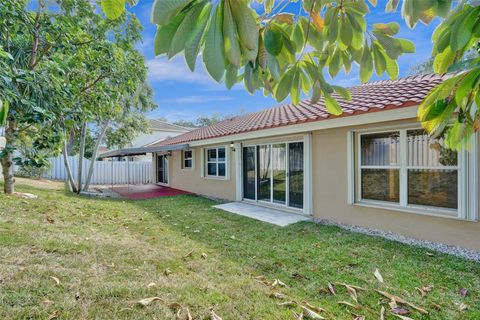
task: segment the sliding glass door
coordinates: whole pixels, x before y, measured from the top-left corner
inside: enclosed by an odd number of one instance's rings
[[[300,209],[303,208],[303,178],[303,142],[294,142],[290,143],[264,144],[252,146],[247,146],[243,148],[243,198],[246,199],[286,206]]]
[[[157,182],[159,183],[168,184],[168,159],[166,155],[159,155],[157,158]]]
[[[256,149],[255,145],[250,147],[244,147],[243,150],[243,196],[245,199],[256,200]]]

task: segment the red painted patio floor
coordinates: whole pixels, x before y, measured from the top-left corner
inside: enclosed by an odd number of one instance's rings
[[[193,193],[168,187],[151,184],[153,185],[141,185],[121,186],[110,188],[115,192],[119,194],[124,198],[131,199],[146,199],[167,196],[171,196],[191,194]]]

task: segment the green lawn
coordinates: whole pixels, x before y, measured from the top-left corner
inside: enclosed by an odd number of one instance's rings
[[[303,223],[281,228],[211,208],[216,202],[199,197],[183,196],[136,201],[106,200],[73,196],[61,191],[21,186],[18,190],[38,194],[40,199],[28,200],[0,194],[0,319],[149,319],[175,319],[175,302],[189,309],[194,319],[208,319],[211,306],[222,319],[293,319],[294,312],[300,312],[303,301],[325,309],[320,315],[328,319],[354,319],[356,315],[363,315],[368,319],[380,319],[380,308],[384,306],[387,319],[399,319],[390,312],[389,301],[373,290],[378,289],[396,295],[430,313],[424,316],[409,306],[402,306],[410,312],[407,316],[413,319],[480,319],[480,264],[386,240],[348,232],[339,228]],[[272,288],[255,280],[254,276],[263,276],[269,281],[279,279],[288,286]],[[365,291],[357,290],[358,298],[357,304],[340,283],[364,287]],[[139,299],[157,297],[162,298],[143,308],[136,303]],[[422,298],[417,288],[433,285],[433,289]],[[337,294],[333,295],[326,289],[329,282],[336,283]],[[385,282],[381,284],[373,275],[377,267]],[[287,296],[284,300],[271,297],[272,292],[281,292]],[[289,307],[278,304],[291,299],[299,304]],[[462,287],[469,290],[465,298],[458,292]],[[337,303],[344,300],[354,307]]]

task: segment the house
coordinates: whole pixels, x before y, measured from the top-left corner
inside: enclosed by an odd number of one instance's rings
[[[169,123],[162,120],[152,119],[148,119],[149,127],[149,132],[140,134],[126,147],[127,149],[136,148],[144,148],[148,147],[153,144],[158,143],[164,140],[193,130],[193,128],[189,128]],[[129,156],[129,161],[151,161],[153,155],[149,154],[142,154],[140,155],[135,155]],[[108,152],[108,150],[99,150],[99,154],[103,154]],[[120,160],[124,157],[119,155],[118,160]]]
[[[409,77],[397,80],[378,81],[350,88],[353,97],[351,101],[339,100],[344,113],[339,117],[328,114],[322,100],[315,104],[306,99],[297,106],[288,104],[233,118],[150,145],[150,151],[154,151],[155,181],[161,184],[207,196],[271,207],[343,223],[398,233],[414,238],[480,250],[480,224],[478,220],[478,137],[472,140],[468,149],[457,153],[445,148],[443,140],[430,137],[422,129],[416,118],[419,104],[432,88],[449,76],[426,75]]]

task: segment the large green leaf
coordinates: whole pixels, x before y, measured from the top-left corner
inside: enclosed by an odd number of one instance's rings
[[[189,39],[196,25],[203,8],[206,4],[206,1],[201,1],[190,10],[188,12],[177,29],[173,38],[170,46],[168,52],[168,57],[171,58],[183,50],[184,50],[187,39]]]
[[[362,83],[364,83],[368,82],[372,75],[373,71],[373,63],[372,54],[367,44],[365,44],[362,57],[361,59],[360,70],[360,79]]]
[[[229,64],[226,69],[225,81],[225,85],[226,85],[228,89],[231,89],[235,84],[238,80],[238,75],[237,77],[238,72],[238,68],[235,66],[231,64]]]
[[[200,49],[205,31],[211,11],[212,5],[210,1],[203,9],[199,17],[196,25],[191,33],[191,36],[187,40],[185,46],[185,59],[191,71],[194,71],[196,62]]]
[[[101,6],[103,11],[108,19],[114,20],[118,18],[122,15],[125,10],[126,0],[101,0]]]
[[[230,0],[225,0],[224,5],[224,14],[223,27],[224,37],[225,53],[227,58],[229,62],[238,68],[240,66],[241,58],[241,51],[240,46],[238,40],[237,29],[235,24],[230,6]]]
[[[326,107],[328,112],[334,115],[341,115],[343,112],[337,100],[332,97],[326,92],[324,92],[324,98]]]
[[[181,14],[177,16],[169,24],[162,26],[158,26],[154,41],[154,52],[155,56],[168,53],[171,44],[174,36],[180,24],[185,16],[185,14]]]
[[[254,10],[249,7],[248,1],[244,0],[236,0],[230,2],[232,12],[237,28],[240,40],[243,45],[249,50],[258,50],[258,44],[259,30]]]
[[[152,23],[159,25],[163,25],[167,24],[188,4],[193,0],[155,0],[151,12],[151,19]]]
[[[0,100],[0,125],[4,125],[6,122],[8,114],[9,108],[9,102]]]
[[[282,77],[276,89],[275,93],[275,97],[277,101],[283,101],[289,94],[291,90],[293,82],[293,79],[295,75],[296,71],[296,66],[294,66],[288,70]]]
[[[276,30],[272,28],[267,28],[265,32],[265,37],[264,42],[266,50],[271,54],[271,55],[276,56],[280,53],[283,47],[282,35]]]
[[[223,76],[225,69],[224,44],[223,29],[223,7],[221,2],[215,9],[215,10],[209,25],[205,40],[205,47],[203,53],[203,61],[207,71],[215,81],[220,82]]]

